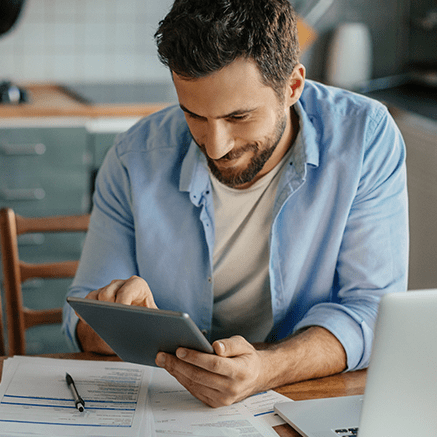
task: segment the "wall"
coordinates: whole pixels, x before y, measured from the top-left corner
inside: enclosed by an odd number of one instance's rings
[[[9,78],[15,81],[37,81],[94,82],[161,80],[168,78],[167,70],[158,62],[153,35],[159,21],[169,9],[174,0],[27,0],[24,11],[17,26],[0,40],[0,81]],[[410,18],[410,13],[420,18],[435,4],[435,0],[333,0],[332,5],[315,24],[319,37],[315,44],[302,58],[311,79],[323,80],[326,72],[326,55],[333,32],[341,23],[358,21],[366,23],[372,35],[373,51],[373,77],[381,77],[399,73],[404,69],[410,58],[422,60],[432,54],[435,58],[437,39],[431,40],[428,33],[408,35],[411,25],[415,18]],[[298,12],[306,13],[321,0],[290,0]],[[417,48],[428,47],[426,53]]]
[[[169,73],[158,61],[153,35],[159,20],[163,18],[172,4],[172,0],[27,0],[17,25],[0,39],[0,80],[27,81],[40,81],[91,82],[162,80]]]

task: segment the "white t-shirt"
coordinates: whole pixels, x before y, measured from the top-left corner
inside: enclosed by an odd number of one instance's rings
[[[290,153],[291,149],[276,167],[247,189],[233,189],[221,183],[210,173],[211,178],[215,213],[215,244],[213,256],[214,299],[212,339],[227,338],[236,334],[242,335],[250,342],[260,342],[265,340],[273,325],[269,277],[269,237],[271,228],[273,206],[281,172]]]

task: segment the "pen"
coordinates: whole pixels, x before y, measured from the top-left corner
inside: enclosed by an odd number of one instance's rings
[[[74,381],[71,376],[70,374],[66,373],[66,381],[73,395],[75,401],[75,405],[77,409],[81,412],[83,412],[84,411],[85,403],[83,399],[80,396],[76,388]]]

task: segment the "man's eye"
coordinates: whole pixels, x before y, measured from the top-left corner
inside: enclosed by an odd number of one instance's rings
[[[248,117],[247,113],[242,115],[235,115],[230,117],[229,119],[233,121],[242,121],[247,119]]]

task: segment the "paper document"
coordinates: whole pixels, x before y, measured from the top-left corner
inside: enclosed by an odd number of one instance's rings
[[[68,436],[72,435],[95,436],[154,436],[153,417],[147,405],[147,392],[153,368],[122,362],[61,360],[45,358],[27,357],[15,357],[5,360],[0,391],[0,428],[2,433],[9,435],[45,435]],[[72,393],[66,382],[65,376],[67,372],[73,376],[78,392],[85,402],[85,410],[81,413],[76,409]]]
[[[5,360],[0,388],[0,437],[25,436],[70,436],[129,437],[133,436],[162,437],[166,436],[217,437],[229,436],[260,437],[278,437],[272,427],[284,423],[273,411],[274,403],[290,399],[273,391],[258,394],[228,407],[212,408],[204,404],[193,396],[174,378],[162,369],[121,362],[99,361],[84,361],[28,357],[16,357]],[[78,392],[85,402],[85,411],[80,413],[76,408],[73,396],[66,382],[66,372],[73,377]]]
[[[274,403],[290,399],[275,392],[269,392],[254,396],[228,407],[211,408],[192,396],[189,392],[164,370],[155,368],[149,390],[150,403],[155,420],[155,429],[157,436],[199,436],[220,437],[227,436],[264,437],[277,437],[278,435],[271,427],[283,423],[282,419],[277,419],[273,411]]]
[[[291,401],[291,399],[272,390],[254,395],[246,399],[242,402],[252,415],[271,427],[287,423],[274,411],[274,403],[280,402]]]

